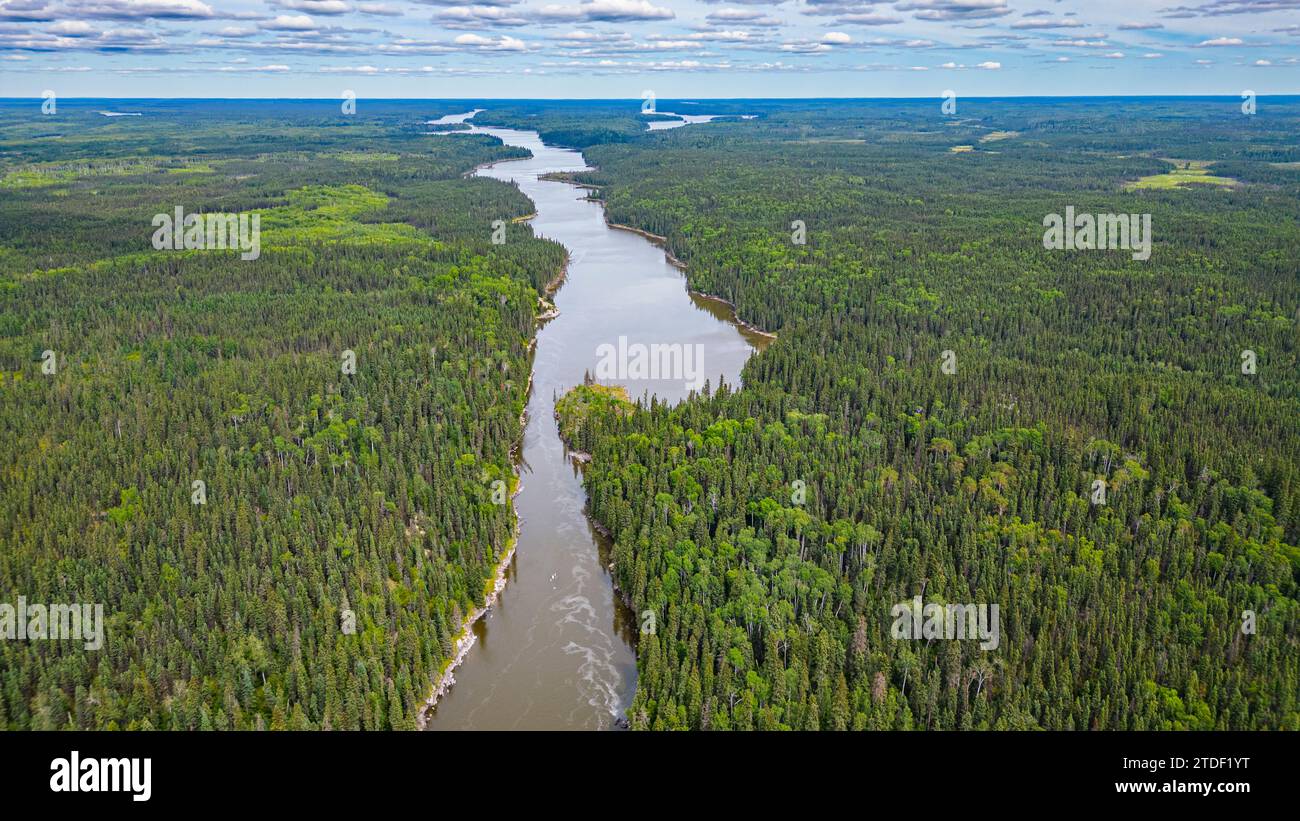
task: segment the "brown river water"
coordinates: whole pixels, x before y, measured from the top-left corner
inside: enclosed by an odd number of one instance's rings
[[[715,388],[721,378],[738,387],[743,363],[768,340],[737,325],[728,305],[689,294],[683,274],[668,261],[663,250],[638,233],[608,227],[601,204],[586,199],[587,190],[567,183],[539,179],[540,175],[586,169],[581,152],[544,145],[536,132],[474,126],[471,130],[532,151],[531,159],[505,161],[479,169],[477,175],[515,183],[535,204],[534,233],[561,243],[571,254],[566,279],[552,298],[560,313],[538,331],[524,434],[518,462],[521,490],[513,501],[520,526],[516,550],[506,572],[506,585],[495,603],[473,627],[474,643],[453,673],[454,683],[429,712],[426,730],[611,729],[625,714],[636,688],[635,637],[640,624],[611,585],[608,543],[587,518],[579,465],[561,442],[553,415],[553,398],[579,383],[625,336],[627,345],[684,345],[703,360],[702,376]],[[634,399],[650,394],[675,402],[690,394],[684,378],[600,379],[607,383],[625,385]],[[469,114],[444,118],[437,123],[466,122]]]

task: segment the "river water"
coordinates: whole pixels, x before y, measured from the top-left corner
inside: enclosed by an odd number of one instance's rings
[[[653,120],[647,123],[647,128],[652,131],[665,130],[676,128],[686,125],[702,124],[710,122],[720,115],[686,115],[669,112],[656,112],[665,116],[672,116],[682,118],[678,120]]]
[[[580,152],[544,145],[536,132],[472,126],[471,133],[488,134],[532,152],[531,159],[505,161],[479,169],[477,175],[515,183],[535,203],[534,233],[562,243],[571,254],[566,279],[552,298],[560,313],[538,331],[526,423],[519,462],[521,489],[513,501],[521,524],[516,548],[499,601],[474,626],[475,643],[454,673],[455,683],[430,712],[426,729],[611,729],[631,703],[637,681],[633,640],[640,625],[612,587],[607,540],[595,531],[584,510],[585,496],[578,465],[561,442],[553,415],[553,399],[596,371],[600,346],[652,344],[701,346],[705,375],[715,387],[720,377],[737,386],[744,361],[767,340],[735,324],[728,306],[688,294],[683,274],[669,263],[662,249],[634,232],[608,227],[601,204],[586,199],[587,190],[567,183],[539,179],[540,175],[586,169]],[[626,386],[634,399],[648,393],[675,402],[690,393],[683,379],[601,379]],[[435,124],[467,121],[474,113],[443,118]]]

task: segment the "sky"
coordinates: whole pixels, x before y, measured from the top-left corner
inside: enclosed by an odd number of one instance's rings
[[[961,96],[1072,96],[1129,94],[1291,94],[1300,92],[1300,0],[1117,0],[716,0],[79,0],[0,0],[0,97],[39,97],[47,89],[62,97],[340,97],[349,92],[359,98],[639,98],[648,90],[660,99],[727,97],[940,97],[948,89]]]

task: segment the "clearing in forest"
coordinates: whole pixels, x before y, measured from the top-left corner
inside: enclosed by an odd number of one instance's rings
[[[1174,164],[1174,168],[1166,173],[1147,176],[1126,185],[1126,190],[1145,189],[1169,189],[1198,184],[1225,187],[1237,187],[1241,182],[1231,178],[1211,175],[1209,171],[1210,162],[1206,161],[1167,159],[1162,158],[1162,161]]]

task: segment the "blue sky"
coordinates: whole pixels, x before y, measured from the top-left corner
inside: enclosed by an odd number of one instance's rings
[[[223,0],[0,0],[0,97],[38,97],[47,88],[64,97],[339,97],[346,89],[364,97],[552,97],[637,98],[648,88],[660,98],[773,96],[934,97],[951,88],[960,95],[1239,94],[1246,88],[1263,95],[1300,92],[1300,0],[1120,0],[898,0],[894,3],[833,0]]]

